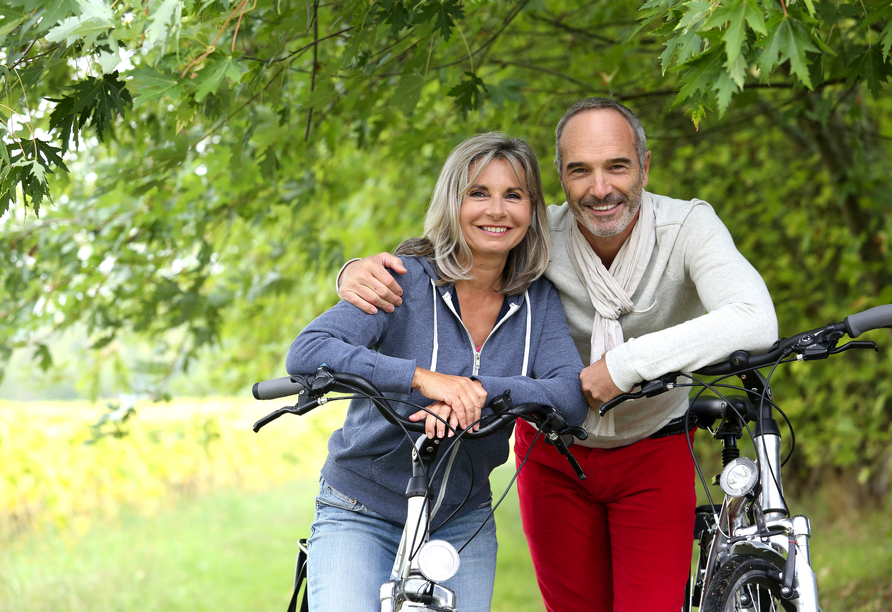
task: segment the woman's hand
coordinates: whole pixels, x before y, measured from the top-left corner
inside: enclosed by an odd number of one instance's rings
[[[482,409],[486,402],[487,394],[481,383],[465,377],[449,375],[431,371],[416,367],[412,382],[412,388],[417,390],[430,399],[446,405],[452,412],[450,419],[454,418],[459,426],[463,429],[479,420]],[[431,432],[431,421],[428,420],[427,431]],[[437,421],[432,416],[430,420]],[[475,424],[475,430],[480,428]]]
[[[454,437],[454,431],[458,426],[458,419],[455,412],[446,404],[442,402],[435,402],[427,407],[427,410],[420,411],[410,416],[409,420],[414,422],[425,420],[425,433],[428,438],[442,438],[446,436],[450,437]]]

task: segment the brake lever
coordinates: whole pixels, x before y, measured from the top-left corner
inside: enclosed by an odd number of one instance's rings
[[[876,352],[879,352],[878,345],[872,341],[862,341],[854,340],[856,341],[851,341],[843,345],[832,348],[829,352],[831,354],[837,354],[852,349],[872,349]]]
[[[252,429],[256,434],[263,427],[273,421],[286,414],[293,414],[301,416],[315,408],[327,402],[327,398],[312,399],[308,398],[304,391],[301,391],[297,405],[283,407],[261,418],[253,425]]]
[[[599,410],[599,414],[603,417],[607,412],[626,400],[637,399],[644,397],[651,397],[657,395],[674,388],[679,374],[674,372],[662,376],[657,379],[643,382],[639,391],[621,394],[614,398],[604,403]]]
[[[562,417],[557,413],[551,413],[545,420],[540,429],[546,443],[554,446],[568,461],[580,481],[585,480],[586,476],[584,472],[569,449],[575,439],[583,440],[587,438],[587,433],[582,427],[568,426]]]

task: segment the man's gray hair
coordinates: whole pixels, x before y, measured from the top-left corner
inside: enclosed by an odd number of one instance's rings
[[[590,97],[579,101],[572,105],[559,121],[555,133],[556,158],[555,159],[559,174],[562,174],[562,160],[560,142],[565,125],[570,118],[584,111],[605,109],[617,111],[626,118],[632,128],[635,138],[636,150],[640,168],[644,167],[647,150],[645,131],[638,117],[628,108],[616,101],[601,97]]]
[[[470,279],[473,256],[461,229],[460,216],[462,201],[468,190],[493,160],[504,160],[510,163],[519,182],[530,199],[531,211],[531,224],[521,242],[510,251],[502,279],[501,292],[510,295],[521,293],[535,280],[543,274],[549,258],[549,236],[544,198],[538,161],[533,149],[523,140],[498,132],[491,132],[470,137],[455,148],[447,158],[436,185],[425,220],[423,237],[406,240],[396,250],[394,254],[424,256],[434,263],[444,284]]]

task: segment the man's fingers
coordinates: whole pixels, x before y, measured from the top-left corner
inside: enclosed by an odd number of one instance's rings
[[[391,269],[400,274],[405,274],[407,270],[402,263],[400,258],[390,253],[382,252],[372,258],[377,259],[382,266]]]
[[[384,270],[376,271],[374,278],[369,280],[368,287],[381,299],[388,303],[386,304],[399,306],[402,302],[401,298],[402,290],[400,286],[394,278]]]
[[[370,289],[361,287],[354,290],[347,290],[341,289],[339,296],[346,301],[364,312],[368,314],[375,314],[377,311],[376,304],[383,308],[388,304],[382,300]]]

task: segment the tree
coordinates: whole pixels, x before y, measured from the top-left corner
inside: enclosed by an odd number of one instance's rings
[[[654,154],[651,188],[680,197],[700,197],[714,204],[746,254],[764,274],[777,304],[782,332],[794,333],[892,299],[889,258],[889,99],[892,5],[874,0],[853,3],[782,0],[594,1],[330,0],[155,0],[103,2],[99,0],[11,0],[2,5],[3,146],[0,150],[0,209],[2,216],[0,358],[27,348],[44,369],[66,358],[51,351],[53,334],[76,323],[87,325],[96,359],[118,361],[126,374],[140,368],[160,384],[201,355],[214,360],[207,384],[244,385],[244,378],[278,373],[282,352],[303,323],[333,301],[333,272],[346,257],[388,249],[419,230],[425,200],[447,151],[471,132],[496,128],[527,137],[545,159],[557,119],[578,97],[606,94],[626,103],[642,117]],[[890,468],[888,430],[892,418],[890,357],[858,355],[833,369],[801,368],[777,393],[792,399],[800,432],[835,449],[831,455],[812,445],[802,473],[828,464],[865,465],[864,479],[882,493]],[[125,360],[124,332],[151,338],[155,353],[135,365]],[[543,167],[546,192],[555,201],[562,194],[554,173]]]

